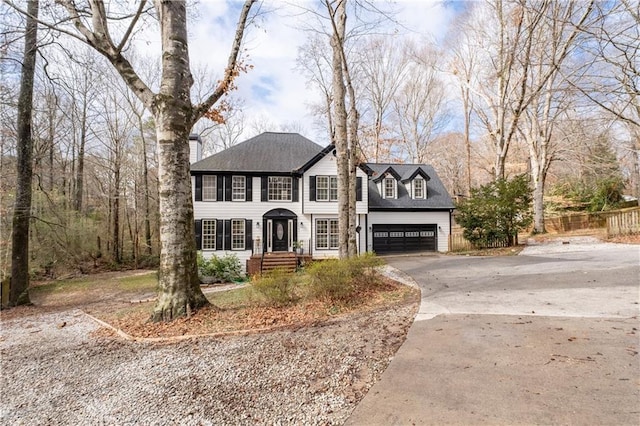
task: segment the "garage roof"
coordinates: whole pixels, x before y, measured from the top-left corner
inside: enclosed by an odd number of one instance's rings
[[[369,210],[423,210],[452,209],[455,207],[451,198],[437,174],[432,166],[424,164],[400,164],[378,163],[368,163],[366,164],[373,172],[372,178],[369,182],[369,194],[368,198],[369,204]],[[386,199],[382,198],[374,179],[387,172],[391,167],[400,177],[398,184],[397,199]],[[427,190],[427,199],[412,199],[404,184],[399,183],[409,181],[418,174],[427,176],[431,179],[426,180]]]

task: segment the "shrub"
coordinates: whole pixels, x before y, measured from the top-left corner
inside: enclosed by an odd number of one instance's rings
[[[208,259],[204,258],[201,252],[198,253],[197,261],[199,274],[202,277],[212,277],[216,280],[224,282],[230,282],[242,280],[244,277],[242,273],[242,266],[238,257],[234,254],[227,254],[221,257],[218,257],[214,255]]]
[[[367,254],[362,256],[342,260],[332,259],[313,263],[308,269],[310,280],[310,291],[312,296],[322,300],[343,303],[351,301],[359,292],[375,285],[379,282],[377,275],[373,268],[379,265],[383,262],[372,254]]]
[[[270,305],[277,306],[284,306],[289,304],[295,300],[294,285],[295,287],[295,275],[283,269],[277,268],[252,283],[254,290],[264,297]]]
[[[490,247],[497,241],[504,241],[509,246],[516,244],[518,232],[527,228],[532,223],[531,200],[531,190],[529,186],[529,178],[525,175],[519,175],[510,180],[501,179],[471,190],[471,196],[458,204],[458,213],[455,220],[464,228],[463,236],[477,247]]]

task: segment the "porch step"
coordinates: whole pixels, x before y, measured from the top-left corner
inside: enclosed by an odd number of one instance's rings
[[[295,253],[282,252],[284,253],[269,253],[264,255],[262,263],[262,272],[265,273],[278,268],[291,272],[295,271],[297,267],[297,258]]]

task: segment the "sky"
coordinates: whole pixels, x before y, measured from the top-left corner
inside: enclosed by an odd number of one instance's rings
[[[237,78],[238,91],[233,94],[244,101],[244,113],[246,117],[258,117],[277,126],[294,123],[303,128],[302,133],[309,138],[323,145],[327,143],[326,137],[313,123],[313,116],[309,113],[308,103],[316,99],[317,93],[307,86],[306,78],[295,68],[299,47],[305,42],[307,35],[304,30],[311,17],[303,12],[299,4],[283,0],[265,0],[262,6],[260,19],[249,30],[245,38],[244,46],[253,69]],[[239,1],[203,0],[191,10],[191,19],[189,23],[189,41],[192,66],[206,66],[217,77],[221,75],[226,64],[239,12]],[[398,31],[404,36],[422,40],[428,38],[437,40],[442,38],[451,19],[459,8],[461,3],[426,0],[408,0],[391,3],[374,0],[374,5],[387,8],[392,7],[397,10],[396,20],[400,25],[390,22],[384,31]],[[253,136],[250,129],[245,128],[245,138]]]

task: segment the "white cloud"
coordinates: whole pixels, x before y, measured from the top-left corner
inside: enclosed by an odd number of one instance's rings
[[[307,35],[302,29],[309,15],[301,13],[301,8],[282,1],[263,5],[263,10],[272,7],[247,34],[245,46],[252,69],[237,79],[238,90],[236,94],[245,100],[245,117],[259,116],[279,125],[296,122],[305,127],[305,135],[321,143],[326,143],[314,130],[313,119],[307,107],[311,100],[317,99],[318,95],[307,87],[306,80],[295,68],[298,49],[305,41]],[[221,75],[226,64],[239,13],[239,2],[207,1],[198,5],[197,18],[190,22],[189,36],[191,59],[194,64],[207,64],[215,79]],[[395,18],[404,26],[399,31],[422,41],[426,36],[438,39],[446,28],[452,13],[451,8],[444,7],[442,2],[418,0],[398,1],[399,11]]]

